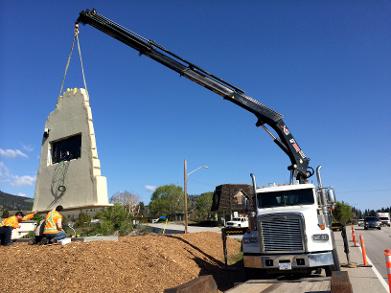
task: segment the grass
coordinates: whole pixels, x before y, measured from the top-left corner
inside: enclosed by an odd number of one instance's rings
[[[229,257],[228,258],[228,265],[234,265],[243,260],[243,252],[239,252],[239,253],[233,256]]]

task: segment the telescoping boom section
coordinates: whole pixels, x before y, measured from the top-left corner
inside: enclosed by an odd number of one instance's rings
[[[98,13],[95,9],[82,11],[77,19],[77,23],[87,24],[103,32],[138,51],[139,53],[148,57],[175,71],[181,75],[212,91],[226,99],[254,114],[257,118],[256,126],[260,126],[271,136],[273,140],[289,157],[291,164],[288,168],[292,173],[292,176],[303,183],[313,174],[313,170],[309,165],[309,159],[301,149],[283,120],[283,116],[279,113],[271,109],[255,99],[247,95],[239,88],[225,81],[171,52],[155,42],[139,35],[127,29]],[[277,136],[272,133],[265,125],[269,125],[277,134]]]

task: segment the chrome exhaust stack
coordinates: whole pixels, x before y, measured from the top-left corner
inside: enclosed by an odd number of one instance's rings
[[[323,188],[322,181],[320,173],[320,169],[323,167],[320,165],[318,165],[316,169],[316,179],[317,177],[318,186],[319,188]]]

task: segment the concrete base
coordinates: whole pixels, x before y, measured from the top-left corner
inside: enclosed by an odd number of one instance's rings
[[[109,236],[93,236],[81,237],[83,238],[83,242],[102,241],[118,241],[119,237],[117,236],[111,235]]]

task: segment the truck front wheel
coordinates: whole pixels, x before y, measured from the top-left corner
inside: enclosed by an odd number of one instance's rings
[[[340,268],[336,267],[338,266],[333,265],[332,266],[328,266],[323,269],[325,269],[325,273],[327,277],[331,277],[333,271],[340,271]]]
[[[260,279],[266,276],[266,272],[265,272],[262,270],[254,268],[244,268],[245,276],[247,280],[256,279]]]
[[[256,269],[250,268],[244,268],[245,276],[247,280],[255,279],[256,277]]]
[[[327,277],[330,277],[332,274],[333,268],[332,270],[333,266],[328,266],[330,267],[325,267],[325,273]]]

